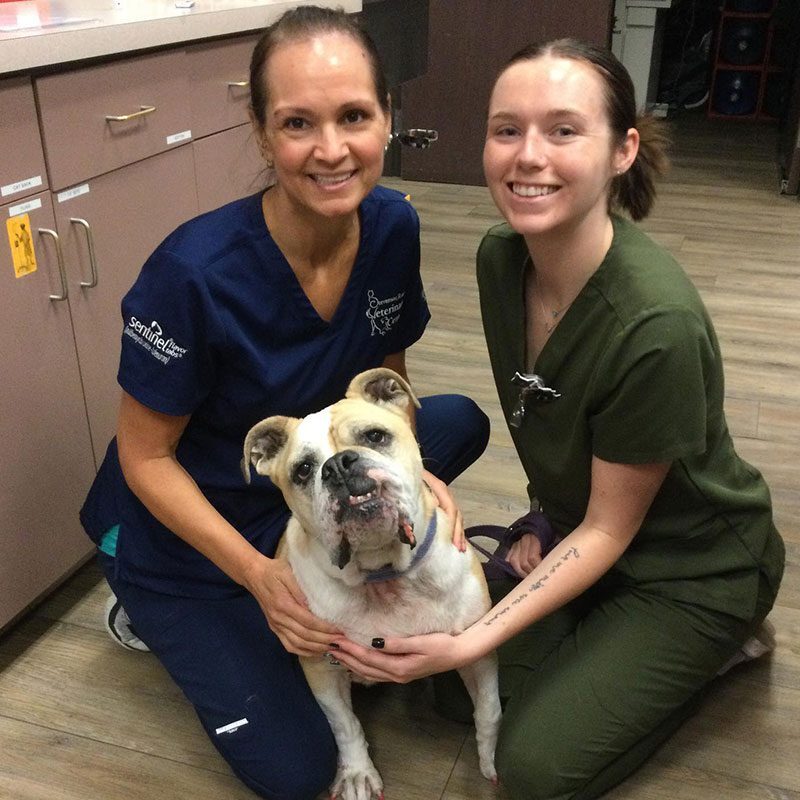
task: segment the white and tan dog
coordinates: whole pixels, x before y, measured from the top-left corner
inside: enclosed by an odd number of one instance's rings
[[[408,416],[408,404],[420,405],[407,383],[393,371],[379,367],[354,377],[343,400],[303,419],[275,416],[255,424],[246,437],[243,463],[248,481],[250,464],[280,487],[292,514],[277,552],[287,558],[314,614],[339,626],[351,640],[368,645],[375,636],[404,636],[435,632],[459,633],[486,612],[491,605],[482,569],[472,550],[461,552],[452,544],[452,522],[437,505],[422,477],[422,462]],[[352,710],[350,695],[351,673],[321,657],[300,659],[309,685],[329,721],[339,749],[339,768],[330,794],[348,800],[363,800],[382,796],[382,781],[369,756],[363,730]],[[496,658],[493,654],[459,670],[473,701],[480,767],[484,776],[495,781],[494,753],[500,719]]]

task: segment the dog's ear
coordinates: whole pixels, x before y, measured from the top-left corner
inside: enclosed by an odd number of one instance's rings
[[[397,373],[387,368],[382,367],[363,372],[355,376],[348,387],[346,394],[346,398],[360,398],[379,405],[390,406],[396,406],[405,411],[412,402],[416,408],[420,408],[420,403],[407,381]]]
[[[263,475],[269,475],[275,458],[287,443],[291,430],[297,423],[296,419],[283,416],[272,416],[261,421],[252,427],[245,438],[243,458],[241,464],[243,474],[246,482],[250,484],[250,464],[254,465],[257,473]]]

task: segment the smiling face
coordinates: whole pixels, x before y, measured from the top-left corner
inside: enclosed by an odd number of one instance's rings
[[[614,141],[609,124],[603,80],[593,67],[579,60],[544,55],[532,60],[519,61],[506,69],[497,80],[491,97],[483,160],[487,184],[498,208],[512,227],[525,236],[568,233],[607,223],[609,186],[613,177],[630,166],[636,154],[638,138],[635,130],[630,130],[623,142]]]
[[[268,59],[265,72],[268,102],[262,135],[265,156],[274,163],[279,200],[301,216],[337,217],[353,214],[361,201],[376,184],[382,172],[384,150],[390,131],[390,115],[384,111],[378,97],[368,55],[356,40],[346,34],[335,32],[289,41],[278,46]]]

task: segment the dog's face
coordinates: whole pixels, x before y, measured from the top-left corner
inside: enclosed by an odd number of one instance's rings
[[[356,376],[347,391],[346,398],[321,411],[303,418],[271,417],[255,425],[246,436],[243,466],[248,480],[250,463],[259,474],[268,475],[281,490],[291,511],[309,536],[315,537],[325,549],[332,563],[343,569],[353,558],[361,569],[377,569],[387,562],[387,551],[400,546],[414,547],[414,528],[429,516],[431,500],[428,492],[421,492],[421,457],[408,417],[409,403],[419,404],[405,381],[393,371],[381,368]]]

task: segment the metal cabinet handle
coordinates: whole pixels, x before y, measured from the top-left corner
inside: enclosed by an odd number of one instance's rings
[[[97,286],[98,282],[98,274],[96,257],[92,231],[89,223],[85,219],[79,218],[70,218],[71,223],[81,226],[85,232],[87,243],[91,273],[91,277],[90,281],[81,281],[79,285],[85,288],[93,288]]]
[[[106,115],[105,117],[106,121],[125,121],[144,116],[157,110],[155,106],[140,106],[140,110],[126,115]]]
[[[418,149],[425,149],[438,140],[438,131],[431,129],[410,128],[412,129],[394,132],[391,136],[392,140],[398,140],[402,145],[412,147]]]
[[[250,83],[249,80],[243,80],[239,81],[228,81],[226,86],[231,87],[242,88],[249,87]]]
[[[61,294],[50,294],[49,299],[56,301],[62,301],[67,299],[68,295],[68,287],[63,256],[60,239],[56,231],[44,228],[39,228],[38,233],[44,235],[48,235],[53,237],[55,243],[57,260],[61,285]]]

